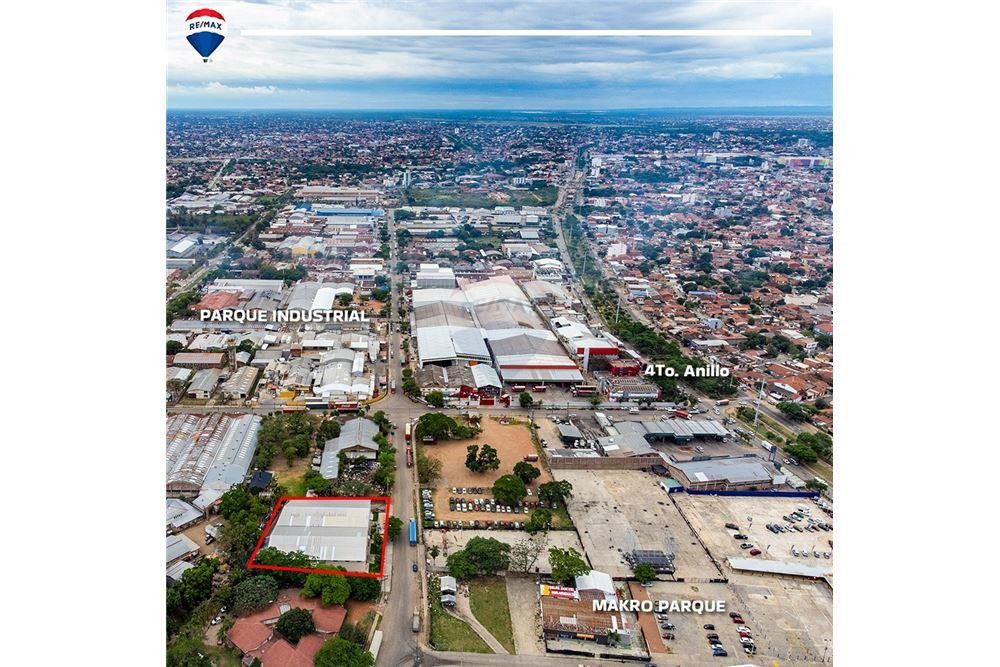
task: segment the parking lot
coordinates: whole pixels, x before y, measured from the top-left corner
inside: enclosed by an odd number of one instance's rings
[[[811,531],[806,529],[809,523],[808,519],[789,521],[782,519],[803,507],[808,511],[808,516],[823,524],[833,524],[834,520],[809,499],[720,496],[694,496],[681,493],[674,494],[676,503],[715,559],[722,564],[729,557],[750,557],[751,548],[741,549],[741,543],[749,543],[762,552],[754,558],[777,560],[832,569],[834,530]],[[770,523],[780,523],[787,531],[775,534],[765,526]],[[739,526],[739,531],[725,528],[726,522]],[[746,539],[734,539],[735,534],[747,535]],[[787,530],[788,525],[797,526],[799,530]],[[793,547],[799,556],[793,554]]]
[[[735,574],[731,579],[730,585],[746,611],[745,618],[753,629],[761,628],[760,653],[785,661],[808,662],[833,662],[833,594],[825,582],[764,575]]]
[[[721,577],[720,573],[681,516],[668,494],[663,491],[656,476],[640,471],[586,471],[555,470],[555,477],[569,481],[573,486],[573,494],[568,503],[568,508],[579,533],[592,567],[616,577],[630,577],[633,569],[625,562],[624,554],[636,549],[659,550],[675,555],[676,577],[702,581]]]
[[[482,433],[471,439],[439,442],[421,447],[426,454],[442,462],[441,476],[433,492],[434,519],[440,521],[461,521],[465,523],[493,521],[524,522],[529,515],[522,510],[516,513],[481,511],[460,511],[449,507],[449,498],[457,498],[465,501],[467,505],[477,499],[482,501],[492,497],[492,485],[499,477],[511,473],[514,465],[528,455],[537,455],[537,450],[532,440],[530,431],[524,422],[503,424],[491,417],[484,417],[481,423]],[[467,447],[472,444],[487,444],[496,449],[500,462],[500,468],[479,473],[473,472],[465,466]],[[551,477],[538,460],[533,464],[542,474],[529,485],[532,496],[526,499],[531,502],[537,501],[537,485],[551,481]]]
[[[752,638],[758,647],[762,647],[763,630],[753,625],[738,597],[728,585],[719,583],[709,584],[701,583],[656,581],[649,587],[644,589],[650,600],[667,602],[676,601],[725,601],[726,611],[713,613],[675,612],[666,612],[667,623],[676,627],[668,630],[660,628],[663,622],[656,618],[656,625],[661,635],[668,632],[674,635],[673,639],[660,639],[673,658],[681,659],[683,664],[698,664],[702,661],[709,662],[718,659],[713,656],[707,637],[708,633],[719,634],[719,641],[732,659],[729,664],[748,657],[741,647],[739,634],[729,615],[730,611],[742,614],[746,626],[750,627]],[[759,648],[754,658],[758,664],[767,664],[765,652]],[[639,613],[647,618],[647,623],[653,619],[653,614]],[[704,629],[705,624],[714,625],[714,630]],[[662,664],[659,656],[655,656],[657,664]]]

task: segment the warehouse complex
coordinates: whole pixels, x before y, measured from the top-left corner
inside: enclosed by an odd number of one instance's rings
[[[195,497],[191,504],[202,510],[212,504],[233,486],[244,481],[256,449],[261,417],[256,415],[238,415],[211,414],[207,415],[175,415],[167,419],[166,454],[166,492],[169,497]]]
[[[413,290],[413,326],[416,336],[419,365],[473,365],[480,362],[492,363],[502,381],[513,383],[547,383],[562,384],[583,382],[583,377],[576,363],[570,358],[554,333],[548,329],[521,288],[507,275],[479,281],[459,280],[457,289],[431,288]]]

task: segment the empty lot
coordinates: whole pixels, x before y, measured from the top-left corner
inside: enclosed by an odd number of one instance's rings
[[[676,577],[692,580],[706,580],[720,577],[720,573],[683,519],[670,498],[660,487],[658,477],[641,471],[582,471],[556,470],[556,478],[568,480],[573,486],[573,494],[568,503],[568,508],[579,533],[592,567],[616,577],[629,577],[633,572],[623,556],[630,551],[639,549],[658,550],[675,554]]]

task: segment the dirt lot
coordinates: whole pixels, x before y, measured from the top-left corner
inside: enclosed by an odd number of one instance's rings
[[[740,544],[745,540],[737,540],[732,537],[736,532],[723,527],[726,522],[735,523],[747,537],[746,541],[753,544],[763,552],[757,558],[768,559],[832,569],[834,531],[794,531],[775,534],[766,528],[767,523],[789,524],[782,517],[788,515],[800,506],[806,506],[810,516],[822,522],[835,524],[833,520],[819,509],[811,500],[798,498],[783,498],[696,496],[680,493],[674,494],[676,503],[716,560],[723,564],[729,556],[744,558],[749,557],[749,549],[741,549]],[[791,551],[794,546],[799,553],[806,549],[809,555],[796,557]],[[792,524],[804,528],[807,522],[800,521]],[[823,552],[831,553],[829,559],[822,557]],[[814,557],[814,551],[819,551],[821,558]]]
[[[476,438],[456,441],[443,441],[422,448],[426,454],[443,462],[441,476],[433,495],[437,520],[483,521],[488,520],[527,521],[528,514],[507,514],[484,512],[461,512],[449,510],[448,499],[452,496],[467,499],[492,497],[491,488],[496,479],[511,472],[514,465],[529,454],[537,454],[529,429],[524,423],[501,424],[493,418],[484,417],[481,424],[483,431]],[[481,473],[474,473],[464,466],[469,444],[488,444],[496,449],[501,462],[499,468]],[[534,462],[542,474],[529,487],[533,495],[529,500],[536,499],[537,485],[551,481],[551,476],[543,468],[541,462]],[[452,492],[452,488],[467,488],[466,494]],[[469,487],[477,487],[482,489],[481,493],[468,492]]]
[[[634,549],[653,549],[675,554],[676,577],[691,580],[706,580],[722,576],[680,514],[670,498],[660,487],[658,477],[641,471],[580,471],[556,470],[556,477],[572,482],[573,494],[568,503],[568,509],[578,530],[592,567],[616,577],[630,577],[632,572],[623,555]]]
[[[218,556],[217,547],[220,542],[214,541],[211,545],[207,545],[205,541],[205,529],[207,526],[220,523],[224,525],[225,521],[221,516],[213,515],[210,521],[202,521],[183,530],[182,533],[193,541],[198,545],[201,555],[206,556],[214,557]]]
[[[541,630],[540,607],[538,601],[538,585],[533,577],[509,575],[505,577],[515,645],[518,655],[543,655],[545,651],[543,642],[540,638]]]

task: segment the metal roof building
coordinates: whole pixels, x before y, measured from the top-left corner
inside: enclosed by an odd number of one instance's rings
[[[364,450],[364,454],[353,455],[348,453],[350,458],[366,458],[373,459],[377,456],[378,444],[373,440],[379,431],[378,425],[372,421],[361,417],[347,422],[342,426],[340,435],[325,442],[320,467],[320,472],[325,479],[335,479],[339,473],[339,452],[350,449]]]
[[[734,570],[818,579],[824,579],[832,574],[832,567],[828,565],[824,567],[820,567],[796,562],[788,562],[773,560],[764,560],[753,558],[730,557],[727,558],[729,564]]]
[[[286,552],[301,552],[325,562],[335,562],[366,563],[368,553],[368,534],[371,517],[371,502],[367,500],[290,500],[282,507],[274,526],[267,538],[267,546]]]
[[[173,495],[194,495],[209,490],[224,492],[245,478],[257,445],[257,437],[262,417],[255,415],[230,416],[215,413],[210,415],[177,415],[167,419],[166,455],[167,493]]]
[[[166,562],[169,566],[179,560],[188,558],[198,552],[198,545],[185,535],[181,534],[167,536],[166,541]]]
[[[706,438],[721,439],[727,437],[730,433],[716,420],[700,420],[668,419],[656,421],[623,421],[615,423],[614,428],[619,434],[634,434],[641,435],[649,441],[671,440],[676,441],[686,441],[696,438]]]
[[[778,475],[761,459],[751,454],[737,457],[710,457],[681,461],[672,456],[665,458],[666,465],[672,476],[686,488],[692,490],[710,490],[767,489],[784,482],[784,477]]]
[[[171,532],[178,531],[200,520],[204,517],[203,513],[188,503],[177,498],[166,498],[166,529]]]

